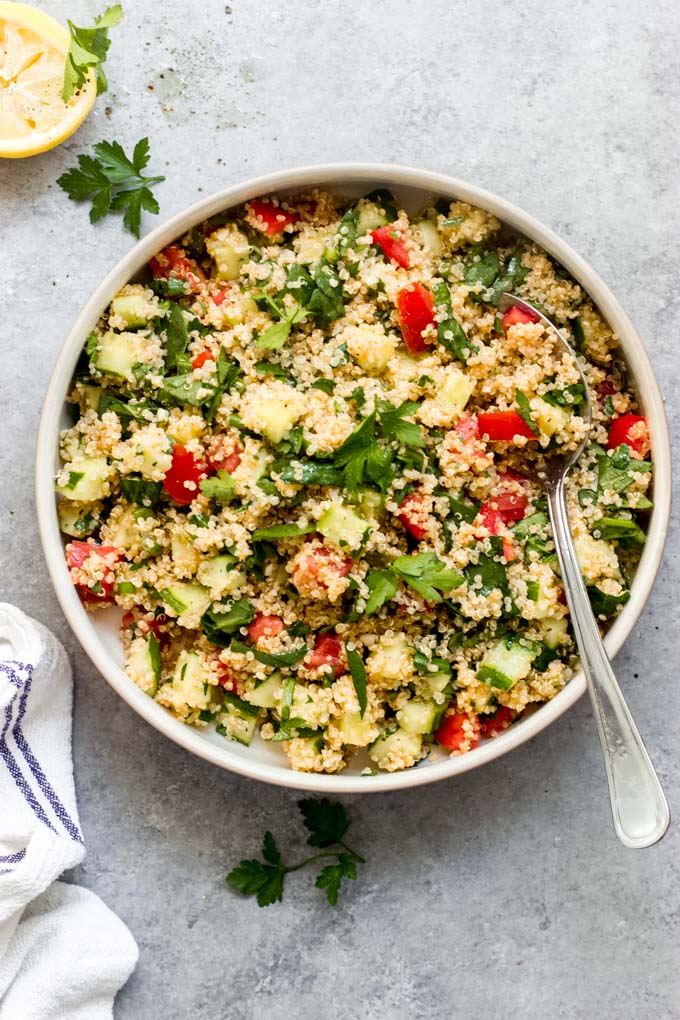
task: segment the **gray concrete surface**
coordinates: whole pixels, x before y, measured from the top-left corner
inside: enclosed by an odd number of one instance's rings
[[[59,149],[29,161],[0,164],[0,338],[2,552],[1,593],[54,628],[70,650],[77,677],[75,732],[76,778],[89,856],[73,878],[95,890],[126,920],[141,946],[140,966],[117,1000],[116,1020],[287,1020],[297,1017],[415,1020],[431,1016],[642,1020],[680,1017],[678,829],[651,851],[626,851],[614,840],[594,725],[585,700],[532,744],[477,772],[433,787],[375,798],[347,797],[354,840],[370,862],[336,911],[327,907],[304,874],[292,879],[283,905],[264,910],[227,892],[223,877],[235,860],[254,853],[267,826],[292,850],[302,843],[294,795],[240,779],[191,758],[137,719],[95,672],[69,632],[50,587],[37,537],[32,482],[34,437],[42,395],[63,336],[92,288],[133,242],[113,217],[92,229],[85,209],[69,203],[54,181],[95,140],[114,137],[127,145],[148,133],[154,171],[168,175],[157,194],[167,217],[199,196],[248,175],[307,162],[343,159],[398,161],[454,173],[507,196],[562,233],[623,298],[650,351],[677,434],[680,226],[677,113],[680,88],[680,8],[671,0],[486,0],[433,0],[429,2],[334,0],[163,1],[124,0],[126,22],[114,32],[108,68],[111,88],[79,133]],[[618,672],[676,812],[680,816],[678,648],[678,527],[673,527],[662,572],[640,623],[617,660]],[[42,0],[51,14],[84,23],[103,5],[83,0]]]

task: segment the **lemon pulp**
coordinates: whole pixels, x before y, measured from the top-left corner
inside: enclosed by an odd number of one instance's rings
[[[92,107],[96,93],[94,75],[90,74],[84,88],[65,105],[61,97],[69,34],[61,25],[43,12],[24,4],[0,1],[0,157],[21,157],[36,154],[57,145],[75,131]]]

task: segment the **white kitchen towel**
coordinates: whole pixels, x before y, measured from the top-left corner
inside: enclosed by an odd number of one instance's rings
[[[70,664],[62,646],[47,629],[10,605],[0,603],[0,1020],[111,1020],[114,996],[133,970],[139,954],[129,930],[93,892],[56,880],[63,872],[79,863],[86,854],[76,807],[71,748],[72,681]]]

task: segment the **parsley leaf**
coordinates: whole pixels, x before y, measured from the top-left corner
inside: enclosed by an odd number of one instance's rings
[[[325,889],[328,901],[333,906],[337,905],[338,897],[343,877],[353,880],[357,879],[356,859],[347,854],[341,853],[337,857],[338,863],[334,865],[328,865],[322,869],[315,882],[316,887]]]
[[[326,798],[318,799],[307,798],[299,801],[298,806],[303,816],[304,823],[310,834],[307,841],[312,846],[324,848],[341,841],[347,830],[349,824],[344,807],[340,803],[331,801]]]
[[[436,554],[431,552],[424,552],[415,555],[398,557],[392,564],[392,568],[401,578],[408,585],[424,597],[427,602],[436,603],[442,601],[442,594],[450,591],[460,586],[464,580],[464,576],[457,571],[446,567]]]
[[[397,590],[397,583],[395,573],[390,570],[372,570],[365,576],[365,582],[369,590],[369,594],[364,611],[366,615],[373,615],[385,602],[394,598]]]
[[[367,484],[374,484],[383,491],[387,489],[393,477],[388,453],[377,444],[375,435],[376,427],[376,413],[374,410],[346,439],[336,453],[333,464],[334,468],[343,470],[345,485],[351,490],[355,490]]]
[[[103,14],[95,18],[94,26],[87,28],[78,27],[69,20],[70,44],[66,59],[61,97],[64,103],[68,103],[72,96],[85,85],[90,68],[94,68],[97,82],[97,95],[107,91],[108,83],[102,66],[106,58],[110,44],[107,30],[119,23],[123,13],[121,5],[117,4],[106,9]]]
[[[528,399],[524,393],[516,388],[515,396],[517,412],[527,426],[536,436],[540,436],[540,432],[533,417],[531,407]]]
[[[346,647],[347,660],[360,708],[360,716],[363,718],[367,705],[367,684],[366,671],[363,660],[358,651]]]
[[[414,415],[419,408],[419,403],[410,401],[405,401],[396,408],[386,400],[380,400],[379,405],[380,411],[379,424],[381,432],[386,439],[392,439],[403,445],[413,447],[423,447],[425,443],[421,427],[413,422],[404,421],[405,417]]]
[[[296,649],[280,653],[268,653],[246,645],[235,639],[231,644],[232,651],[242,654],[251,653],[257,661],[263,664],[278,667],[290,667],[296,665],[308,653],[308,647],[304,645]]]
[[[255,611],[249,600],[241,599],[232,603],[226,611],[217,610],[213,605],[202,616],[200,622],[201,629],[209,641],[222,647],[229,647],[231,643],[231,636],[240,630],[241,626],[246,626],[252,622],[255,616]]]
[[[169,370],[177,368],[177,359],[186,352],[188,345],[188,332],[186,319],[180,305],[173,303],[166,321],[167,325],[165,331],[165,367]]]
[[[469,340],[463,328],[453,315],[449,288],[447,284],[442,281],[434,286],[433,291],[438,311],[443,311],[447,317],[437,325],[437,336],[439,344],[452,352],[456,358],[464,362],[473,353],[477,352],[479,348]]]
[[[225,503],[230,501],[234,495],[235,489],[235,482],[229,473],[222,469],[220,469],[215,476],[202,480],[199,484],[200,491],[206,496],[221,503]]]
[[[258,906],[264,907],[282,900],[286,870],[279,865],[269,864],[263,864],[255,859],[241,861],[239,865],[230,872],[226,879],[228,885],[236,891],[246,896],[256,896]]]
[[[165,180],[164,176],[145,177],[142,173],[149,161],[149,138],[142,138],[136,145],[131,159],[127,157],[120,143],[104,141],[93,145],[94,157],[85,155],[78,156],[79,167],[71,169],[57,178],[57,183],[73,201],[91,200],[90,221],[95,223],[112,211],[125,210],[123,222],[127,229],[138,238],[140,233],[142,209],[154,214],[159,213],[159,206],[150,189],[155,184]]]
[[[226,877],[227,884],[237,892],[245,896],[255,896],[260,908],[282,901],[286,876],[320,860],[330,858],[334,862],[323,867],[317,877],[316,887],[325,890],[328,901],[332,906],[336,906],[343,879],[355,880],[357,876],[357,863],[365,863],[364,858],[349,847],[343,840],[349,824],[343,806],[325,799],[320,800],[308,799],[297,802],[309,833],[308,842],[311,846],[320,848],[322,852],[316,853],[296,864],[286,866],[272,833],[266,831],[262,846],[263,861],[255,859],[242,860]],[[339,849],[326,850],[334,845]]]
[[[598,459],[598,484],[600,492],[612,491],[616,493],[624,492],[633,483],[635,474],[643,474],[652,470],[651,462],[634,459],[630,454],[630,449],[626,444],[622,444],[614,450],[611,456],[604,451]]]
[[[252,535],[252,540],[257,541],[296,537],[308,534],[316,530],[315,526],[308,526],[303,528],[291,523],[287,524],[274,525],[269,527],[256,530]]]

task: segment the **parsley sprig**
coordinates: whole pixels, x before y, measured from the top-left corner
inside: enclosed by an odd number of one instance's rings
[[[395,598],[399,579],[417,592],[429,603],[436,604],[442,601],[443,595],[459,587],[465,580],[464,576],[457,571],[450,568],[433,552],[423,552],[417,554],[397,557],[392,563],[389,568],[369,571],[365,579],[369,593],[364,610],[365,615],[373,615],[385,602]]]
[[[152,194],[151,187],[164,180],[163,176],[145,177],[142,173],[149,161],[149,138],[142,138],[135,146],[131,160],[119,143],[104,141],[93,145],[94,156],[78,155],[78,168],[72,168],[58,178],[57,183],[73,201],[91,200],[90,221],[94,224],[110,212],[125,210],[123,220],[124,224],[136,237],[140,237],[141,215],[142,210],[155,214],[159,212],[158,202]]]
[[[318,800],[309,798],[298,801],[304,823],[310,834],[307,840],[308,845],[324,851],[331,847],[339,848],[314,854],[294,865],[284,865],[279,849],[271,832],[267,831],[263,839],[262,852],[263,861],[256,859],[244,859],[226,877],[227,884],[236,891],[246,896],[256,896],[258,905],[264,907],[282,900],[286,876],[320,860],[333,858],[334,862],[324,866],[317,876],[315,884],[318,888],[324,889],[329,903],[336,906],[343,879],[355,880],[357,876],[357,863],[365,863],[365,859],[349,847],[343,840],[349,824],[343,805],[325,798]]]
[[[64,103],[68,103],[74,93],[78,92],[86,83],[89,70],[94,67],[97,84],[97,95],[107,91],[108,83],[103,68],[110,44],[108,29],[118,24],[123,16],[122,6],[117,4],[106,9],[104,13],[96,18],[93,26],[85,28],[76,26],[69,19],[70,43],[65,65],[63,86],[61,95]]]
[[[421,427],[415,423],[404,420],[416,412],[419,406],[416,402],[406,401],[397,407],[384,400],[379,400],[374,409],[347,438],[337,451],[333,463],[334,468],[342,471],[347,489],[355,490],[365,485],[373,485],[385,492],[395,475],[392,468],[393,450],[390,445],[380,445],[379,438],[388,443],[414,448],[421,448],[425,445]]]

